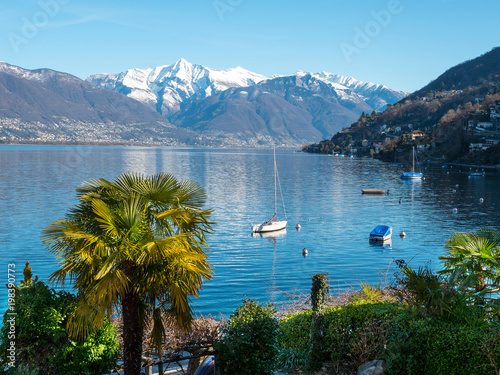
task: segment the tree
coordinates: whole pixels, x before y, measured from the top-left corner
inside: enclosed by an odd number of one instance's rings
[[[205,199],[205,191],[197,184],[190,181],[178,181],[173,175],[162,173],[149,177],[131,173],[124,173],[111,182],[104,179],[99,179],[84,183],[76,189],[79,202],[62,220],[54,221],[43,231],[43,238],[49,250],[61,260],[62,267],[51,275],[51,281],[63,284],[68,276],[78,293],[79,302],[68,322],[68,328],[72,336],[85,337],[91,330],[101,326],[106,317],[121,311],[123,322],[123,362],[125,375],[135,375],[140,373],[144,327],[148,318],[153,319],[152,342],[159,348],[166,334],[161,315],[171,315],[181,327],[189,328],[192,318],[192,312],[188,297],[197,296],[203,281],[212,278],[212,269],[207,260],[206,247],[206,234],[212,233],[212,223],[208,221],[212,210],[202,210]]]
[[[467,233],[455,233],[447,240],[445,247],[448,255],[438,257],[443,261],[444,269],[437,273],[450,275],[452,279],[461,283],[465,286],[472,286],[476,292],[491,288],[496,291],[500,285],[500,232],[493,229],[483,228],[476,231]]]

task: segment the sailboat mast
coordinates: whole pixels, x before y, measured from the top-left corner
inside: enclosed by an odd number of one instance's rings
[[[274,181],[275,199],[275,213],[277,213],[277,180],[276,182],[277,176],[277,167],[276,162],[275,145],[274,148]]]
[[[412,159],[413,161],[412,172],[415,172],[414,163],[415,165],[415,149],[413,146],[413,159]]]

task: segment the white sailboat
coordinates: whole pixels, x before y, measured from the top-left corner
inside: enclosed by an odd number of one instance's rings
[[[279,182],[279,177],[277,168],[276,159],[275,148],[274,151],[274,181],[275,203],[275,209],[273,217],[269,220],[261,224],[256,225],[252,225],[252,231],[258,233],[277,231],[282,230],[286,227],[287,223],[286,216],[286,212],[283,199],[281,192],[281,186]],[[285,215],[285,220],[281,221],[278,221],[277,216],[277,184],[279,184],[280,190],[280,194],[282,199],[284,215]]]

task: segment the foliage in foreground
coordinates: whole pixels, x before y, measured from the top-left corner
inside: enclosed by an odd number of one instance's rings
[[[324,334],[324,311],[325,303],[329,290],[328,277],[324,274],[319,273],[312,276],[311,300],[312,308],[312,319],[310,328],[309,343],[309,349],[307,357],[307,367],[311,370],[317,370],[321,368],[323,364],[322,357]]]
[[[443,261],[444,269],[437,272],[441,274],[450,275],[450,279],[465,287],[472,287],[477,292],[488,290],[498,291],[498,287],[500,284],[500,232],[496,230],[488,228],[482,228],[473,232],[463,233],[454,233],[447,241],[445,247],[447,255],[438,258]]]
[[[93,334],[88,336],[85,341],[75,341],[70,338],[65,328],[68,316],[74,308],[76,299],[73,295],[63,291],[57,292],[40,281],[35,281],[28,287],[17,289],[15,304],[16,311],[15,330],[15,367],[8,368],[8,359],[6,354],[11,341],[9,334],[10,325],[7,319],[12,318],[5,313],[3,320],[3,326],[0,332],[0,373],[9,374],[68,374],[80,375],[101,374],[109,372],[115,366],[120,348],[116,338],[116,331],[109,321],[105,321],[102,327]]]
[[[346,305],[326,308],[324,314],[322,361],[330,366],[334,373],[353,372],[360,364],[375,359],[384,359],[388,362],[387,374],[497,374],[500,367],[500,304],[487,299],[480,293],[452,284],[450,280],[432,272],[429,266],[413,269],[404,262],[397,262],[400,270],[392,290],[397,300],[381,301],[377,298],[370,299],[367,293],[354,294],[351,302]],[[281,364],[305,368],[297,359],[308,350],[308,333],[314,313],[311,310],[289,315],[280,321]],[[362,285],[364,291],[367,285]]]
[[[498,337],[490,328],[497,332],[500,328],[499,322],[492,322],[488,325],[472,325],[429,318],[421,318],[407,317],[407,319],[392,322],[387,340],[387,349],[385,353],[385,358],[388,362],[387,374],[405,374],[412,375],[416,374],[443,375],[451,374],[460,375],[481,375],[496,374],[493,365],[500,360],[500,346],[496,345],[491,350],[486,347]],[[491,354],[494,363],[488,358]]]
[[[324,312],[324,324],[323,328],[324,340],[324,348],[321,354],[323,362],[331,361],[338,366],[348,362],[353,363],[354,366],[358,366],[368,360],[375,359],[382,352],[389,322],[406,311],[400,304],[393,302],[381,302],[363,301],[359,300],[345,306],[327,307]],[[280,344],[283,348],[292,349],[298,352],[308,352],[308,335],[312,319],[312,311],[293,314],[280,321]]]
[[[114,311],[120,311],[123,319],[123,365],[126,375],[139,375],[145,327],[150,318],[153,322],[151,339],[158,350],[165,340],[165,327],[161,317],[167,315],[173,317],[178,325],[188,329],[193,318],[189,300],[192,296],[196,297],[203,282],[212,277],[211,265],[207,262],[206,245],[206,234],[212,231],[210,218],[211,211],[203,209],[206,196],[202,187],[192,181],[180,181],[170,174],[162,173],[150,176],[125,172],[112,181],[100,179],[84,183],[77,188],[78,204],[67,214],[65,219],[54,221],[43,231],[43,238],[48,248],[62,263],[61,269],[52,274],[51,280],[64,284],[67,279],[72,279],[74,288],[78,291],[78,304],[68,322],[69,333],[75,337],[84,337],[93,329],[100,327],[105,319],[110,317]]]
[[[222,374],[228,375],[239,374],[237,375],[273,374],[276,368],[278,355],[278,337],[279,325],[277,321],[273,316],[275,312],[274,308],[270,305],[260,305],[254,300],[245,299],[232,315],[224,328],[222,337],[216,347],[219,353],[217,358],[217,362]]]

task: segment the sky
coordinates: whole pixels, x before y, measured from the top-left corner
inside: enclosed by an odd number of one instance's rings
[[[500,2],[496,0],[369,0],[288,1],[276,0],[119,0],[17,0],[3,3],[0,15],[0,60],[28,69],[48,68],[69,73],[84,79],[91,74],[120,72],[132,68],[148,68],[172,64],[180,58],[215,69],[226,69],[238,66],[269,77],[275,74],[289,75],[299,70],[310,72],[325,71],[385,85],[390,88],[412,92],[422,87],[453,66],[483,54],[500,45]]]

